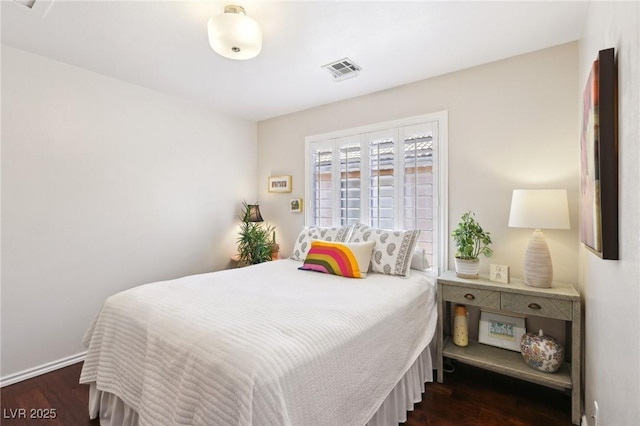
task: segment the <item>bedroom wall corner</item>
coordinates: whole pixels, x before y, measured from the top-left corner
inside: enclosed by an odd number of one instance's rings
[[[618,91],[619,219],[619,242],[620,260],[602,260],[584,248],[579,249],[580,282],[585,314],[585,348],[584,352],[585,412],[590,420],[594,412],[594,400],[599,404],[599,424],[612,425],[637,425],[640,418],[640,406],[632,401],[640,400],[640,335],[638,308],[640,304],[640,218],[640,124],[640,6],[639,2],[590,2],[582,36],[579,45],[579,79],[581,94],[598,51],[614,47],[618,71]],[[581,95],[576,102],[582,104]]]
[[[144,283],[225,268],[235,250],[238,213],[243,199],[256,197],[257,123],[228,116],[203,105],[164,94],[2,45],[2,238],[1,379],[52,367],[84,351],[81,338],[106,298],[114,293]]]

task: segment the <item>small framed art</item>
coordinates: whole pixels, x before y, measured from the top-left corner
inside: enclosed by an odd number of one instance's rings
[[[271,192],[289,193],[292,192],[292,177],[289,175],[285,175],[283,176],[272,176],[268,178],[268,191]]]
[[[509,266],[504,265],[490,264],[490,273],[489,277],[490,281],[500,282],[505,284],[510,282],[509,270]]]
[[[290,199],[290,211],[293,212],[302,212],[302,210],[303,200],[300,198]]]
[[[520,341],[522,337],[526,332],[525,325],[525,318],[515,316],[500,314],[490,311],[483,310],[480,317],[478,339],[480,343],[520,352]]]

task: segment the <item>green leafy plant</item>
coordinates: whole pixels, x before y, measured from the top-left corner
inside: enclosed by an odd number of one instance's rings
[[[250,206],[245,202],[243,202],[243,210],[240,216],[241,224],[238,241],[238,254],[240,262],[250,265],[264,262],[272,260],[272,247],[275,243],[275,234],[273,226],[268,225],[257,222],[249,222],[250,212]]]
[[[489,246],[492,242],[489,232],[484,231],[477,221],[474,219],[475,213],[468,211],[461,216],[461,221],[451,235],[453,237],[456,247],[456,257],[460,259],[471,260],[477,259],[481,254],[489,257],[493,251]]]

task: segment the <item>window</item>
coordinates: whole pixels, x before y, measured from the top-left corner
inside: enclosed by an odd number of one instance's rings
[[[361,212],[361,148],[359,144],[348,144],[339,147],[339,183],[340,191],[339,196],[340,208],[339,213],[341,225],[350,225],[360,222]]]
[[[308,225],[335,226],[364,223],[374,227],[386,229],[421,229],[418,246],[426,249],[431,265],[443,270],[446,257],[446,157],[447,113],[442,112],[320,135],[306,137],[307,167],[306,197],[307,205],[306,221]]]

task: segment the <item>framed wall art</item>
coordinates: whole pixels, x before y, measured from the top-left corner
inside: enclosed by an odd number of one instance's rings
[[[592,66],[583,94],[582,127],[580,145],[581,172],[580,177],[581,199],[581,213],[580,234],[581,242],[592,252],[604,259],[618,259],[618,152],[617,129],[617,73],[614,48],[600,51]]]
[[[289,193],[292,192],[292,178],[289,174],[284,176],[272,176],[268,178],[268,191],[271,192]]]
[[[302,210],[303,200],[300,198],[290,199],[290,211],[293,212],[302,212]]]
[[[526,332],[525,325],[525,318],[500,314],[482,310],[479,323],[478,342],[519,352],[520,350],[520,341],[522,337]]]

